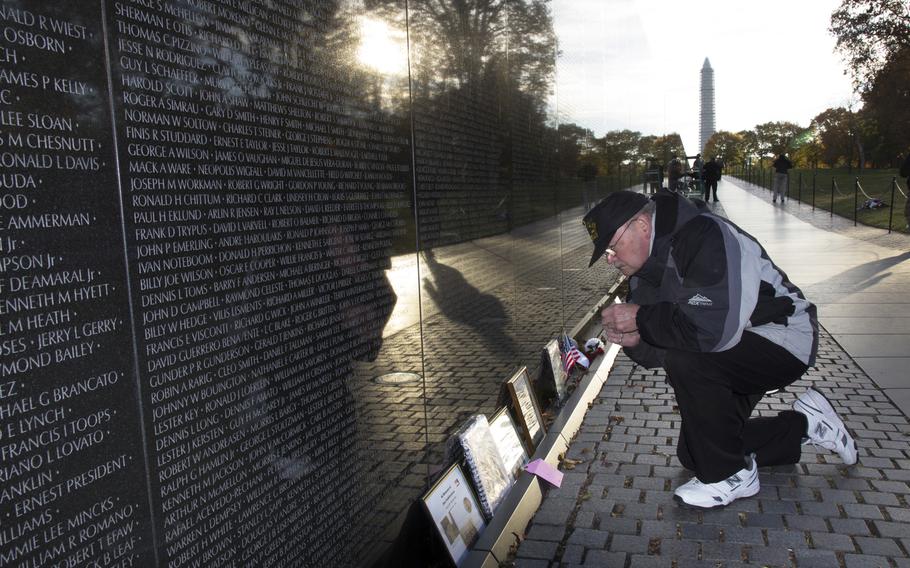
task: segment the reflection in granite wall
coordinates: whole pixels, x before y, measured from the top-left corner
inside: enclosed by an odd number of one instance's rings
[[[0,2],[0,292],[0,565],[357,565],[372,563],[395,535],[403,514],[442,466],[442,443],[468,414],[494,411],[500,382],[518,365],[535,366],[538,349],[599,296],[599,270],[578,279],[589,246],[577,222],[581,203],[557,192],[558,146],[552,110],[546,106],[554,74],[555,40],[546,0],[469,4],[428,1],[252,1],[140,0],[46,3]],[[372,379],[392,371],[414,371],[423,380],[397,386]]]

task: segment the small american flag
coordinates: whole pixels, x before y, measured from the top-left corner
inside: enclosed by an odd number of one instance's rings
[[[579,350],[576,343],[569,338],[567,334],[563,334],[561,342],[561,357],[564,369],[567,375],[570,374],[575,365],[578,364],[587,369],[590,363],[588,359]]]

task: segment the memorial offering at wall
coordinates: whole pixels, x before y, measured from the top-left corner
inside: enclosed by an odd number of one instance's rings
[[[464,463],[466,472],[470,477],[485,516],[488,520],[493,517],[497,508],[508,493],[514,480],[497,446],[486,417],[478,414],[470,417],[449,442],[449,455],[453,457],[448,461],[456,461]]]
[[[528,461],[528,456],[508,409],[504,407],[498,411],[490,420],[490,430],[507,470],[516,479],[520,473],[521,469]]]
[[[509,379],[506,384],[521,431],[531,454],[546,434],[542,415],[529,377],[527,368],[522,368]]]
[[[546,362],[546,367],[548,372],[547,376],[551,382],[552,389],[555,394],[557,401],[561,401],[567,396],[567,381],[568,377],[564,366],[560,349],[559,342],[555,339],[548,342],[544,348],[543,356]]]
[[[424,505],[454,564],[458,567],[468,555],[470,547],[484,529],[486,525],[475,497],[459,465],[453,465],[436,483],[423,498]]]

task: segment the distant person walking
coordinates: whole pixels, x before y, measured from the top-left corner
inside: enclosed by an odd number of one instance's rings
[[[680,159],[675,156],[669,163],[667,168],[668,188],[671,192],[676,192],[681,190],[680,186],[684,168]]]
[[[646,173],[646,181],[649,194],[653,194],[660,190],[663,184],[664,174],[663,170],[665,166],[655,161],[650,161]]]
[[[696,183],[699,194],[705,193],[704,167],[705,163],[700,153],[695,156],[693,164],[693,173],[696,179]]]
[[[707,203],[711,196],[712,190],[713,188],[713,201],[718,202],[717,191],[718,182],[721,180],[722,166],[717,157],[713,157],[704,165],[703,172],[705,187],[704,199]]]
[[[908,191],[908,196],[905,203],[904,214],[907,225],[906,230],[910,231],[910,151],[909,149],[899,172],[901,176],[906,178],[906,188]]]
[[[773,163],[776,172],[773,184],[773,202],[777,201],[779,195],[782,204],[785,202],[788,185],[788,170],[792,168],[793,164],[787,157],[785,153],[781,153]]]

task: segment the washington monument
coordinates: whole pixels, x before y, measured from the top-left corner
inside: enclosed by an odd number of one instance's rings
[[[701,76],[700,101],[700,126],[699,145],[698,152],[700,153],[704,151],[705,144],[715,131],[714,79],[714,74],[707,56],[700,72]]]

